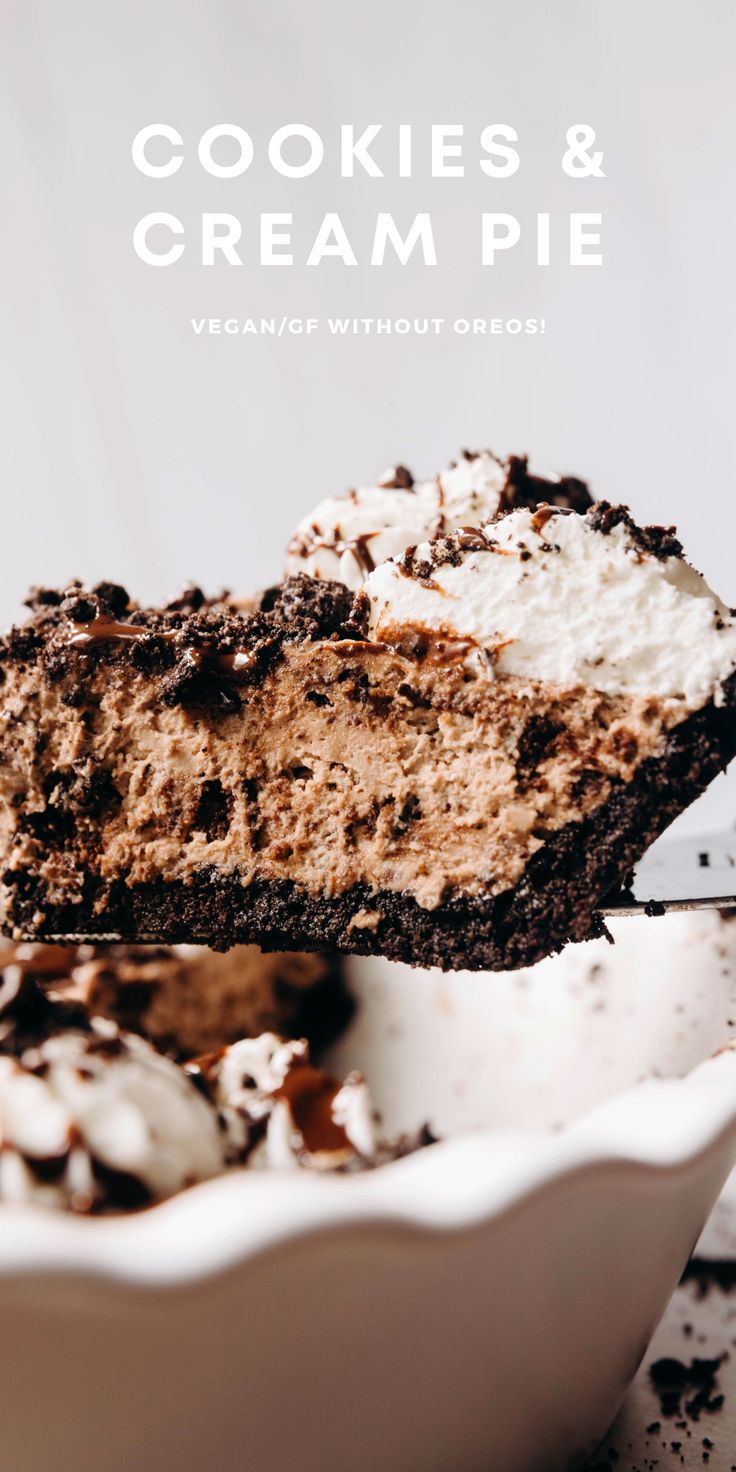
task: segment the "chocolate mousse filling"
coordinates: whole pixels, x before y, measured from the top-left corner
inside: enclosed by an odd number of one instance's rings
[[[0,847],[6,931],[18,940],[73,936],[165,943],[198,942],[221,949],[246,941],[271,949],[353,951],[446,968],[505,969],[531,964],[562,945],[597,934],[596,904],[622,880],[650,842],[698,795],[736,751],[736,676],[732,672],[707,699],[677,698],[632,687],[598,689],[593,681],[536,677],[504,668],[506,644],[405,619],[375,631],[365,593],[353,598],[343,586],[298,575],[268,593],[252,615],[213,605],[142,611],[100,589],[45,594],[24,628],[12,630],[0,649]],[[474,558],[483,575],[507,559],[487,528],[435,550],[433,578]],[[513,554],[524,575],[553,561],[565,539],[545,525],[526,525],[524,545]],[[585,529],[586,538],[612,535],[597,523]],[[419,577],[415,586],[443,602]]]

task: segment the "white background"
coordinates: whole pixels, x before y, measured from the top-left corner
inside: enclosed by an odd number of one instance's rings
[[[118,578],[142,599],[171,594],[185,577],[246,592],[278,575],[283,544],[296,518],[319,496],[370,479],[396,458],[431,475],[462,445],[531,452],[538,464],[588,476],[597,495],[630,502],[639,519],[677,521],[689,553],[728,601],[736,602],[733,258],[736,13],[728,0],[492,3],[379,0],[358,7],[339,0],[125,0],[3,0],[2,135],[6,208],[2,240],[5,323],[1,337],[4,573],[0,613],[7,622],[31,582]],[[545,316],[548,332],[537,338],[270,339],[193,336],[190,317],[268,315]],[[381,156],[388,160],[399,121],[415,127],[417,171],[412,180],[339,179],[337,146],[340,122],[385,124]],[[437,268],[368,265],[373,219],[380,208],[406,226],[416,210],[431,210],[441,259]],[[313,124],[325,138],[326,158],[319,175],[296,182],[277,178],[262,162],[271,131],[294,120]],[[241,123],[256,140],[257,163],[239,180],[211,180],[196,162],[196,140],[207,127],[221,121]],[[159,209],[177,213],[192,233],[184,259],[169,271],[147,268],[134,255],[130,237],[140,215]],[[185,136],[186,164],[172,180],[146,180],[130,162],[130,140],[143,123],[170,122]],[[196,223],[205,208],[241,216],[247,265],[203,269],[197,260]],[[490,181],[477,168],[479,130],[501,120],[518,128],[523,165],[511,181]],[[259,210],[294,211],[295,268],[263,270],[255,262]],[[568,211],[603,210],[605,266],[570,269],[563,246]],[[353,270],[331,261],[311,271],[303,263],[323,212],[340,211],[361,263]],[[606,179],[569,180],[560,168],[567,126],[580,120],[596,126]],[[466,178],[432,181],[427,162],[431,122],[466,125]],[[480,212],[508,209],[522,220],[522,244],[492,269],[479,266]],[[536,209],[552,212],[552,265],[535,267],[531,237]],[[708,813],[723,809],[717,788]]]

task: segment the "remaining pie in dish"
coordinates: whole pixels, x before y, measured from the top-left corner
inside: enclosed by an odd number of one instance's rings
[[[0,1202],[29,1203],[85,1213],[143,1207],[235,1167],[354,1172],[378,1166],[434,1142],[428,1128],[388,1142],[379,1137],[367,1085],[357,1072],[336,1080],[312,1064],[307,1040],[285,1040],[271,1033],[239,1041],[184,1066],[163,1055],[141,1036],[125,1031],[32,977],[19,963],[9,963],[0,976]]]
[[[19,967],[24,977],[39,982],[54,999],[81,1004],[91,1016],[101,1017],[142,1036],[175,1059],[186,1059],[267,1031],[286,1037],[306,1038],[317,1049],[337,1036],[349,1020],[353,1006],[337,958],[326,955],[262,951],[256,946],[235,946],[223,954],[197,945],[167,946],[103,944],[62,945],[0,943],[0,968]]]

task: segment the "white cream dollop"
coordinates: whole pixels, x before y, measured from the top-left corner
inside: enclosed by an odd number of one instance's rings
[[[120,1033],[113,1023],[94,1019],[91,1032],[68,1030],[52,1036],[17,1057],[0,1056],[0,1129],[4,1146],[0,1158],[0,1198],[87,1209],[97,1205],[125,1205],[116,1199],[115,1177],[104,1178],[96,1166],[138,1182],[142,1199],[162,1199],[193,1183],[213,1176],[224,1168],[223,1142],[214,1111],[176,1064],[158,1053],[139,1036]]]
[[[363,587],[370,604],[370,635],[378,640],[406,624],[466,637],[495,654],[495,668],[504,673],[565,684],[581,683],[605,692],[671,697],[698,706],[711,697],[719,698],[721,684],[736,669],[736,621],[703,579],[681,556],[658,557],[644,548],[625,519],[604,531],[583,514],[514,511],[473,535],[419,546],[411,559],[387,561],[371,572]]]

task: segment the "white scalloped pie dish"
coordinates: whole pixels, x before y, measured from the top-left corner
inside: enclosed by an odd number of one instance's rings
[[[426,973],[403,978],[375,962],[357,963],[353,972],[364,1006],[335,1060],[360,1057],[388,1116],[405,1114],[413,1086],[415,1123],[431,1077],[441,1080],[436,1106],[457,1137],[368,1175],[338,1178],[246,1173],[206,1184],[136,1217],[85,1221],[30,1209],[6,1208],[0,1218],[0,1302],[4,1360],[0,1380],[0,1472],[65,1472],[94,1466],[104,1472],[189,1472],[209,1465],[221,1472],[365,1472],[386,1464],[394,1472],[545,1472],[582,1466],[617,1411],[680,1272],[736,1159],[736,1053],[729,1048],[698,1064],[726,1034],[734,981],[730,950],[710,968],[697,964],[715,940],[706,916],[699,931],[657,920],[657,953],[664,961],[649,985],[639,977],[638,1012],[626,965],[606,993],[605,1010],[582,1003],[576,977],[500,979],[496,994]],[[469,1059],[484,1050],[483,1027],[504,1041],[491,1074],[467,1092]],[[615,1090],[610,1058],[619,1050],[623,1091],[589,1109],[594,1097]],[[642,1072],[666,1069],[687,1076],[630,1084]],[[391,1078],[402,1055],[402,1094],[391,1100]],[[521,1080],[511,1039],[526,1037]],[[378,1006],[388,985],[395,1011]],[[573,1122],[551,1131],[559,1111]],[[537,1099],[526,1120],[519,1101]],[[690,1027],[685,1009],[697,994]]]

